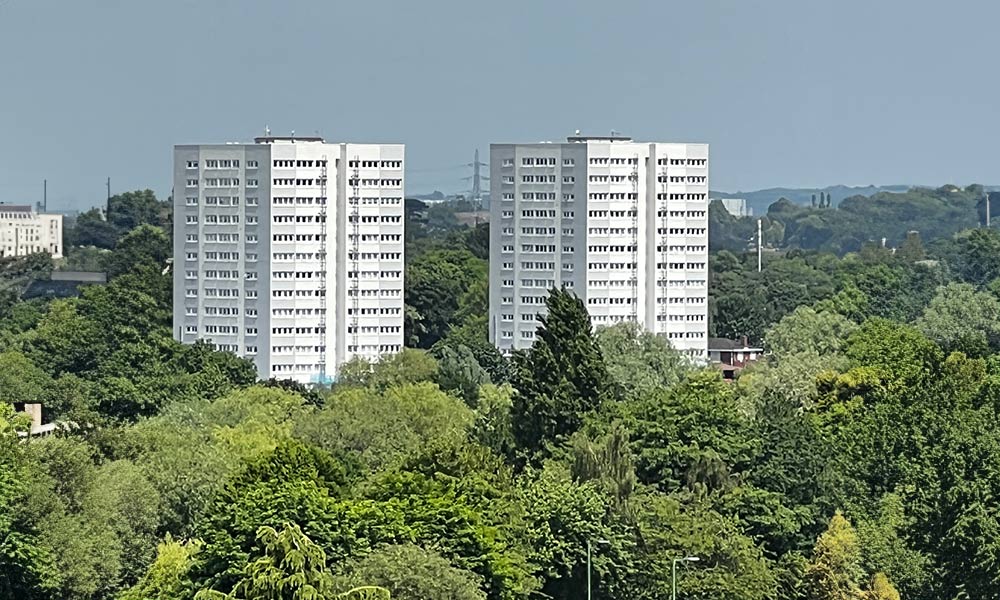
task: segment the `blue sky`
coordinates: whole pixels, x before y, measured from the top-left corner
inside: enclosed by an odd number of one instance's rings
[[[147,187],[168,194],[173,144],[249,140],[269,126],[273,133],[321,134],[331,141],[389,141],[407,143],[408,191],[460,190],[475,148],[487,159],[489,142],[557,140],[577,129],[596,134],[616,129],[640,139],[712,143],[711,188],[732,191],[777,186],[1000,182],[995,146],[1000,134],[996,69],[998,2],[731,0],[604,2],[592,0],[535,1],[367,0],[0,0],[0,202],[40,200],[43,179],[48,177],[51,208],[87,207],[102,201],[108,175],[115,191]]]

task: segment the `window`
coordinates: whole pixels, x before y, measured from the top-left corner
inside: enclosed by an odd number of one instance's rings
[[[575,166],[575,160],[572,158],[564,158],[563,161],[563,166],[570,167]]]
[[[198,167],[198,161],[187,161],[187,169],[197,169]]]
[[[186,205],[189,206],[197,206],[198,204],[198,198],[196,197],[187,197],[186,200]]]
[[[246,182],[246,186],[249,187],[254,188],[258,187],[258,180],[256,179],[248,179]]]
[[[187,184],[186,182],[187,187],[198,187],[198,180],[196,179],[187,179]]]
[[[253,168],[258,168],[258,161],[254,160],[248,160],[246,166],[248,169]]]

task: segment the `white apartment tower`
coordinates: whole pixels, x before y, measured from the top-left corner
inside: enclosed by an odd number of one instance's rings
[[[698,361],[707,358],[708,144],[637,142],[622,136],[587,137],[577,134],[564,143],[491,144],[490,324],[490,338],[503,352],[530,347],[550,288],[566,286],[585,302],[595,328],[630,320],[668,339],[672,345]]]
[[[333,381],[340,365],[356,356],[371,360],[400,351],[403,343],[403,144],[326,143],[322,138],[274,137],[268,135],[248,144],[182,145],[174,149],[174,334],[180,342],[210,341],[220,348],[253,360],[261,378],[291,379],[303,383]]]

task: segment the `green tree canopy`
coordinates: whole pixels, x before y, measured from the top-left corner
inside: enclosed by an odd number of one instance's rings
[[[546,444],[564,441],[579,428],[585,415],[599,408],[608,388],[608,375],[599,346],[592,333],[589,313],[582,301],[567,290],[552,290],[546,303],[547,314],[541,318],[535,343],[528,351],[515,354],[512,383],[515,390],[513,432],[520,447],[529,455],[542,451]]]

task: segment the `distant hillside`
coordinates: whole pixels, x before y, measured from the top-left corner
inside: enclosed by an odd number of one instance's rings
[[[836,185],[823,188],[772,188],[747,192],[728,192],[714,191],[710,192],[710,196],[717,199],[730,198],[745,198],[754,215],[762,215],[766,213],[769,206],[783,197],[795,204],[806,206],[810,206],[813,195],[818,197],[820,193],[830,193],[832,206],[836,207],[844,199],[855,196],[864,196],[869,197],[877,193],[903,193],[910,189],[909,185],[868,186],[864,187],[852,187],[840,185]]]

